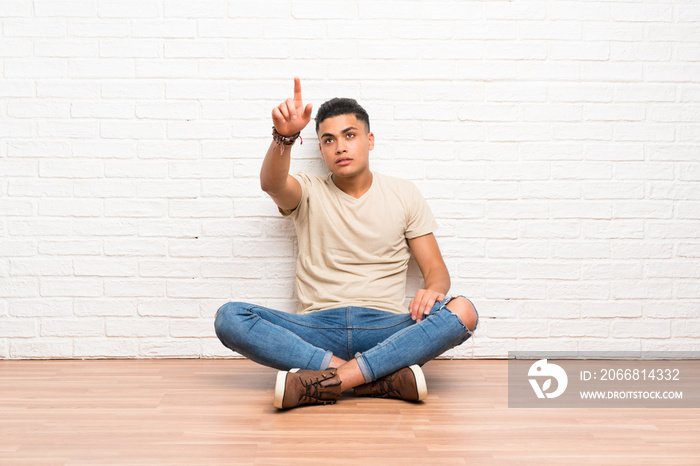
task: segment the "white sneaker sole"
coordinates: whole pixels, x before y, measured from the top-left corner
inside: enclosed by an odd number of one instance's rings
[[[419,365],[412,365],[408,368],[413,372],[416,382],[417,389],[418,395],[418,401],[423,401],[427,396],[427,384],[422,370]]]
[[[296,373],[300,369],[296,368],[289,371],[279,371],[277,375],[275,387],[274,397],[273,404],[275,408],[279,409],[283,409],[283,403],[286,385],[286,378],[289,373]]]

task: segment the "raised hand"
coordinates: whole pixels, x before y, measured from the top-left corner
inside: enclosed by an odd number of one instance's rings
[[[294,99],[290,98],[272,110],[272,115],[273,123],[278,133],[284,136],[291,136],[301,131],[309,122],[311,118],[312,104],[308,104],[305,108],[302,101],[300,78],[295,76],[294,81]]]

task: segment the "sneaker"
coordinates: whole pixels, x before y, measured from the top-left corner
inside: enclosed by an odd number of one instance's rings
[[[390,398],[395,398],[410,401],[423,401],[427,396],[427,386],[424,375],[419,365],[412,365],[388,375],[380,378],[373,382],[364,384],[359,386],[354,389],[356,396],[364,396]]]
[[[335,370],[329,370],[321,371],[292,369],[292,370],[278,372],[275,389],[274,406],[279,409],[291,408],[303,405],[320,404],[334,404],[341,396],[341,381]]]

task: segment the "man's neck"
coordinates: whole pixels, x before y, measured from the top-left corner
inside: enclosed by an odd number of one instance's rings
[[[372,173],[368,170],[367,171],[352,177],[338,177],[332,174],[332,181],[339,189],[352,197],[358,199],[368,191],[372,185],[373,177]]]

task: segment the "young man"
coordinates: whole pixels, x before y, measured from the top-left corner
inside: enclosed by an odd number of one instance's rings
[[[424,400],[427,388],[420,366],[469,338],[477,326],[478,316],[473,304],[465,297],[445,298],[450,286],[449,275],[433,233],[437,226],[428,206],[414,185],[410,182],[372,172],[369,166],[369,153],[375,144],[366,111],[353,99],[332,99],[321,106],[315,117],[321,155],[331,173],[322,177],[289,173],[292,146],[311,118],[312,104],[302,105],[300,78],[295,78],[294,96],[273,109],[273,140],[263,161],[260,177],[262,189],[271,196],[282,214],[294,219],[298,240],[297,280],[298,312],[293,314],[244,303],[228,303],[218,310],[215,325],[217,335],[224,345],[258,363],[279,369],[273,405],[281,409],[303,405],[335,403],[343,391],[355,388],[356,395],[398,398],[413,401]],[[404,308],[407,266],[412,252],[424,279],[424,288],[417,291],[408,308]]]

